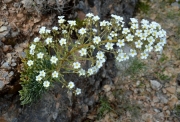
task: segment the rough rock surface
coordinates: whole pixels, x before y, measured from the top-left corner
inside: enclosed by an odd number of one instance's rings
[[[87,113],[93,111],[94,106],[96,105],[99,97],[98,95],[102,90],[104,85],[109,84],[113,84],[113,79],[117,73],[113,72],[117,69],[115,67],[115,63],[112,59],[114,56],[107,54],[108,59],[107,62],[97,75],[93,76],[89,78],[79,78],[75,75],[66,76],[65,78],[68,80],[72,80],[72,78],[79,88],[82,88],[83,93],[78,97],[73,96],[64,89],[63,90],[60,84],[56,83],[52,89],[47,93],[38,101],[29,106],[30,105],[24,106],[24,107],[20,105],[19,97],[16,92],[21,88],[19,84],[19,80],[18,67],[20,66],[20,62],[19,57],[22,56],[24,48],[27,48],[28,42],[32,40],[33,36],[36,36],[38,31],[39,27],[44,26],[51,27],[56,24],[57,19],[56,19],[58,15],[64,15],[68,18],[73,18],[78,17],[81,12],[83,16],[87,13],[91,12],[101,17],[101,19],[109,19],[110,14],[115,14],[120,15],[124,17],[126,22],[133,15],[135,7],[137,0],[133,0],[129,1],[125,0],[81,0],[71,0],[67,1],[63,0],[59,0],[60,3],[55,5],[61,5],[54,7],[57,0],[48,0],[48,3],[42,4],[47,1],[43,1],[35,0],[33,3],[28,0],[17,0],[13,1],[9,0],[4,0],[0,2],[0,8],[1,10],[0,17],[4,19],[0,19],[0,45],[6,45],[3,51],[0,47],[0,58],[1,68],[0,70],[4,69],[6,71],[0,71],[4,73],[2,76],[6,79],[7,76],[11,76],[7,81],[0,79],[0,83],[2,87],[1,95],[0,100],[0,121],[17,122],[24,122],[22,121],[30,122],[34,121],[41,122],[69,122],[78,122],[82,121],[87,117]],[[13,49],[12,49],[7,45],[11,45]],[[58,8],[58,11],[53,9]],[[33,6],[29,6],[30,3]],[[5,78],[5,72],[7,74]],[[65,1],[67,3],[62,3]],[[15,74],[12,76],[13,72]]]

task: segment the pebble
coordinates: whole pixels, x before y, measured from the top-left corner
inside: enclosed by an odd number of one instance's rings
[[[4,45],[3,47],[3,51],[6,52],[9,50],[12,50],[12,46],[10,45]]]
[[[2,89],[5,85],[4,81],[0,80],[0,90],[2,90]]]
[[[17,65],[16,63],[12,63],[11,66],[13,67]]]
[[[4,3],[9,3],[13,1],[14,0],[4,0]]]
[[[154,80],[150,80],[151,86],[154,90],[159,90],[162,86],[158,81]]]
[[[7,26],[1,26],[0,28],[0,32],[3,32],[7,30],[8,29]]]
[[[180,4],[177,2],[172,3],[171,5],[174,9],[179,10],[180,6]]]
[[[6,69],[10,69],[12,67],[10,67],[8,62],[6,62],[2,64],[1,68]]]
[[[169,87],[166,88],[166,89],[169,93],[174,94],[175,94],[176,90],[177,89],[173,86]]]
[[[14,72],[12,70],[8,75],[8,77],[12,77],[14,74]]]

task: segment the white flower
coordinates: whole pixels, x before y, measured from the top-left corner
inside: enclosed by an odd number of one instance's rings
[[[95,33],[97,33],[97,29],[93,29],[91,30]]]
[[[158,45],[155,45],[155,49],[156,53],[157,51],[161,52],[163,48],[162,47],[160,44],[156,44]]]
[[[30,50],[30,54],[33,55],[34,55],[35,51],[34,53],[34,50]]]
[[[58,19],[61,19],[65,17],[66,16],[58,16]]]
[[[54,30],[58,30],[58,27],[55,26],[51,29]]]
[[[62,30],[62,33],[65,34],[67,33],[67,30]]]
[[[102,39],[98,36],[95,36],[93,39],[93,43],[98,44],[99,44],[99,43],[101,40]]]
[[[93,75],[94,71],[93,72],[93,68],[89,68],[87,72],[89,75]]]
[[[63,44],[66,45],[66,39],[62,38],[60,39],[62,40],[59,40],[60,45],[62,46]]]
[[[81,35],[84,35],[86,32],[86,28],[82,28],[77,32]]]
[[[65,19],[61,18],[58,20],[59,25],[60,24],[61,24],[65,22]]]
[[[68,85],[68,88],[71,89],[75,87],[74,83],[71,81],[70,81]]]
[[[45,77],[46,73],[43,69],[42,71],[39,72],[39,76],[44,77]]]
[[[47,88],[48,87],[50,86],[50,82],[48,81],[44,81],[43,84],[43,86]]]
[[[130,34],[129,33],[126,37],[126,38],[128,42],[133,41],[134,36]]]
[[[32,44],[30,47],[31,50],[34,50],[36,47],[36,45]]]
[[[47,45],[51,43],[52,43],[52,38],[47,38],[45,41]]]
[[[129,58],[129,56],[125,53],[123,53],[122,56],[123,56],[123,60],[128,60]]]
[[[166,31],[162,29],[162,30],[159,31],[159,36],[160,38],[165,37],[166,37]]]
[[[136,49],[137,48],[141,48],[141,47],[143,43],[139,40],[137,41],[139,42],[135,42]]]
[[[142,35],[142,30],[136,30],[135,35],[139,37]]]
[[[79,50],[80,56],[86,56],[87,54],[87,49],[85,48],[81,48],[83,49]]]
[[[122,52],[118,53],[118,56],[116,58],[119,62],[124,61],[130,58],[129,57],[126,53],[125,53]]]
[[[76,96],[77,95],[81,94],[81,89],[77,88],[75,92]]]
[[[57,56],[52,56],[50,60],[52,65],[53,63],[56,64],[58,60],[59,59],[55,57]]]
[[[121,47],[125,45],[124,40],[125,39],[120,40],[119,38],[118,41],[116,44],[117,46]]]
[[[123,22],[123,17],[118,16],[113,14],[111,14],[111,18],[112,17],[118,22]]]
[[[68,20],[70,21],[66,21],[71,25],[69,26],[75,26],[76,25],[76,21]]]
[[[46,27],[42,26],[39,31],[40,34],[44,34],[46,31]]]
[[[37,76],[36,77],[36,81],[41,81],[42,79],[43,78],[39,75]]]
[[[94,16],[93,13],[89,13],[85,15],[87,16],[85,17],[89,17],[90,18]]]
[[[106,37],[109,39],[107,40],[112,40],[112,37],[110,36]]]
[[[79,75],[80,76],[84,76],[85,74],[85,70],[83,69],[81,69],[78,71]]]
[[[149,24],[149,21],[148,20],[142,19],[141,22],[143,24]]]
[[[134,23],[137,24],[138,22],[139,21],[135,18],[130,18],[131,21],[134,25]]]
[[[150,26],[149,24],[150,28],[154,29],[158,28],[156,27],[160,25],[158,23],[153,21],[154,22],[151,22]]]
[[[97,60],[96,62],[96,66],[99,68],[101,68],[103,66],[103,62],[101,60]]]
[[[136,50],[130,49],[130,51],[129,55],[132,57],[136,56],[137,54]]]
[[[143,29],[148,29],[149,27],[149,25],[147,24],[143,24],[141,25]]]
[[[159,34],[155,29],[153,32],[152,30],[152,35],[156,38],[158,38]]]
[[[166,38],[165,36],[164,38],[160,38],[160,42],[158,43],[161,43],[162,47],[163,46],[167,43]]]
[[[150,44],[149,45],[145,45],[146,49],[145,48],[145,52],[151,52],[153,48]]]
[[[115,44],[108,42],[105,46],[107,50],[112,50],[113,49],[113,45]]]
[[[133,29],[138,29],[139,25],[137,24],[132,24],[131,27]]]
[[[28,60],[27,64],[28,66],[32,66],[34,62],[32,60]]]
[[[95,48],[95,46],[94,45],[90,45],[90,48],[94,50]]]
[[[110,22],[103,20],[104,21],[100,22],[100,26],[105,26]]]
[[[79,69],[81,65],[79,62],[74,62],[73,65],[74,69]]]
[[[39,42],[40,38],[38,37],[36,37],[36,39],[35,37],[33,41],[35,42]]]
[[[45,54],[41,52],[37,54],[37,58],[38,58],[42,59],[44,55]]]
[[[97,16],[95,16],[92,18],[94,21],[98,21],[100,19],[99,16],[95,15]]]
[[[147,34],[148,33],[142,33],[140,36],[141,41],[142,40],[146,40]]]
[[[147,40],[149,43],[149,45],[152,45],[155,41],[155,39],[151,36],[150,35],[147,39]]]
[[[111,37],[116,37],[117,36],[117,32],[116,34],[113,30],[110,34]]]
[[[122,34],[126,34],[130,32],[131,31],[127,28],[123,28]]]
[[[120,54],[118,54],[118,56],[116,58],[117,61],[120,62],[124,60],[123,56]]]
[[[47,29],[45,33],[51,33],[51,30]]]
[[[52,74],[53,79],[54,78],[58,78],[58,72],[56,71],[55,70]]]
[[[96,57],[96,58],[100,60],[104,58],[104,53],[102,51],[98,51]]]
[[[151,35],[152,31],[151,29],[147,29],[149,30],[144,30],[144,34],[145,32],[146,34],[148,35],[146,36]]]
[[[147,59],[148,55],[148,53],[147,52],[143,52],[142,54],[141,52],[141,59]]]

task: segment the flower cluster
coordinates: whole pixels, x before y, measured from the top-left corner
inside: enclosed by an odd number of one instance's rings
[[[31,75],[28,82],[32,82],[38,84],[41,89],[45,89],[49,88],[53,81],[59,81],[70,90],[74,91],[77,96],[81,93],[81,89],[76,87],[73,81],[67,83],[63,76],[66,73],[76,73],[80,76],[87,77],[96,74],[106,61],[106,52],[114,54],[116,60],[119,62],[125,61],[131,58],[136,56],[142,59],[147,59],[151,52],[161,52],[163,49],[163,47],[166,43],[166,31],[162,29],[160,25],[154,21],[150,22],[144,19],[138,23],[138,20],[134,18],[130,18],[130,28],[124,27],[123,17],[111,14],[112,18],[108,21],[105,20],[101,21],[99,17],[92,14],[93,13],[88,13],[85,18],[81,27],[77,25],[76,21],[72,20],[65,21],[64,16],[58,16],[59,27],[54,26],[51,31],[45,27],[41,27],[39,31],[40,37],[36,37],[33,42],[30,46],[27,52],[27,56],[25,60],[25,64],[26,68],[24,72]],[[87,61],[91,62],[89,68],[83,63]],[[125,52],[124,49],[128,46],[131,48],[129,52]],[[76,39],[71,37],[76,37]],[[21,76],[25,79],[23,75]]]

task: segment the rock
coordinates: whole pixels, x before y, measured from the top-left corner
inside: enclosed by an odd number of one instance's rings
[[[166,110],[166,115],[169,116],[170,116],[170,111],[168,110]]]
[[[3,47],[3,51],[6,52],[9,50],[12,50],[12,46],[10,45],[4,45]]]
[[[17,16],[18,18],[22,18],[24,15],[19,13],[18,15],[17,13]]]
[[[10,67],[8,62],[6,62],[2,64],[1,68],[6,69],[10,69],[12,67]]]
[[[159,102],[159,98],[155,96],[154,95],[153,100],[154,103]]]
[[[180,6],[180,4],[177,2],[172,3],[171,5],[175,10],[179,10]]]
[[[7,30],[8,29],[7,26],[1,26],[0,28],[0,32],[3,32]]]
[[[147,113],[142,115],[142,120],[143,120],[147,122],[151,122],[153,117],[151,116],[153,115]]]
[[[0,20],[0,26],[4,25],[5,22]]]
[[[164,103],[165,104],[169,103],[168,102],[168,100],[163,96],[158,97],[160,98],[160,102]]]
[[[16,63],[12,63],[11,66],[13,67],[17,65]]]
[[[172,86],[171,87],[167,87],[166,89],[169,93],[174,94],[175,94],[176,90],[176,87]]]
[[[12,2],[14,0],[4,0],[3,2],[7,4],[8,3]]]
[[[174,104],[175,106],[178,102],[178,98],[174,95],[172,95],[168,102],[169,107],[172,109],[174,108]]]
[[[5,85],[4,81],[0,80],[0,90],[2,90]]]
[[[154,90],[159,90],[162,86],[158,81],[154,80],[150,80],[151,86]]]
[[[109,92],[111,89],[111,85],[104,85],[103,89],[105,92]]]

